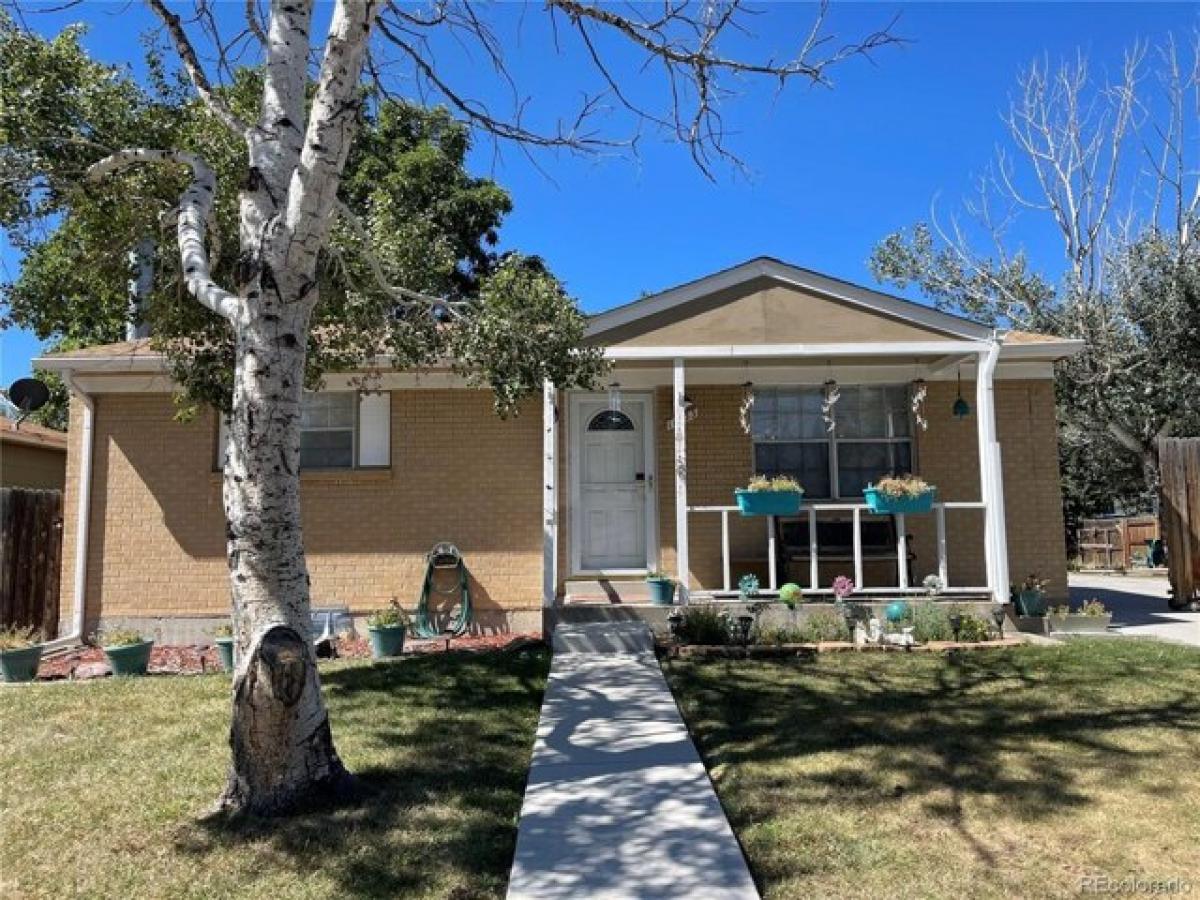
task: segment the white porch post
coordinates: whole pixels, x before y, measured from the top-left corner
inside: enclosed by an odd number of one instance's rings
[[[995,418],[994,375],[1000,351],[1000,343],[994,339],[988,349],[979,353],[976,377],[976,397],[981,499],[985,505],[985,553],[987,581],[995,602],[1002,603],[1008,601],[1008,559],[1005,527],[1000,448],[997,438]]]
[[[543,607],[551,607],[555,605],[557,588],[557,450],[558,440],[556,390],[552,382],[545,380],[543,391]]]
[[[681,602],[687,604],[689,597],[689,561],[686,440],[685,393],[685,368],[683,358],[675,358],[673,370],[673,421],[677,572],[678,588]]]

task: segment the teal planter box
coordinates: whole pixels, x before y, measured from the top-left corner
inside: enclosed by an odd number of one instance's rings
[[[1046,616],[1046,607],[1044,595],[1040,590],[1022,590],[1017,593],[1016,602],[1017,611],[1021,615],[1029,617],[1035,617]]]
[[[799,511],[804,493],[797,491],[751,491],[747,489],[735,489],[735,498],[742,516],[781,516],[796,515]]]
[[[910,498],[891,498],[883,494],[873,487],[864,488],[864,498],[870,512],[877,514],[916,514],[929,513],[936,496],[936,489],[927,492],[919,496]]]
[[[378,659],[400,656],[403,651],[407,628],[405,625],[392,625],[394,626],[367,627],[373,658]]]
[[[39,644],[31,647],[0,651],[0,675],[4,682],[29,682],[36,678],[43,647]]]
[[[136,644],[102,648],[109,662],[114,677],[129,677],[145,675],[153,646],[154,641],[144,641]]]
[[[219,637],[214,639],[214,643],[217,649],[223,670],[227,673],[232,673],[234,666],[234,639],[231,637]]]
[[[653,605],[666,606],[673,605],[675,588],[674,580],[669,578],[648,578],[646,582],[649,592],[650,600]]]

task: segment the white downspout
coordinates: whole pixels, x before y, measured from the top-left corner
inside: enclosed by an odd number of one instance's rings
[[[86,586],[93,465],[94,430],[94,399],[79,387],[69,371],[63,371],[62,376],[71,393],[79,397],[83,407],[77,492],[73,589],[73,614],[70,632],[44,644],[46,652],[70,648],[82,642],[85,623]]]

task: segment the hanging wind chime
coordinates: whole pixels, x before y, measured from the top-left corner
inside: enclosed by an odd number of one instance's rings
[[[832,433],[835,427],[834,409],[841,397],[840,387],[835,379],[831,378],[824,382],[822,390],[822,414],[827,432]]]
[[[739,420],[742,431],[747,435],[751,434],[752,428],[752,413],[755,402],[755,396],[753,388],[753,382],[747,381],[742,384],[743,390],[743,394],[739,409]]]
[[[928,422],[925,411],[925,404],[929,387],[924,379],[918,378],[912,382],[912,395],[911,406],[915,421],[922,431],[928,430]]]
[[[966,417],[970,414],[971,410],[970,404],[962,397],[961,367],[959,365],[957,377],[957,397],[953,405],[952,410],[953,415],[960,420]]]

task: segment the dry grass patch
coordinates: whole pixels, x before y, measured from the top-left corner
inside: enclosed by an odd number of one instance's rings
[[[1061,645],[948,656],[838,654],[807,661],[731,661],[671,660],[663,664],[766,898],[821,897],[1056,897],[1078,894],[1083,876],[1186,878],[1200,891],[1200,864],[1194,840],[1200,832],[1200,782],[1194,777],[1200,753],[1200,652],[1186,647],[1130,640],[1080,640]]]
[[[502,897],[515,844],[516,826],[549,657],[537,653],[444,654],[381,664],[335,663],[322,671],[336,742],[344,761],[374,792],[368,800],[352,808],[321,810],[283,820],[245,822],[238,826],[198,820],[220,791],[227,760],[228,680],[222,676],[155,678],[19,686],[0,690],[0,897],[280,898],[369,897]]]

